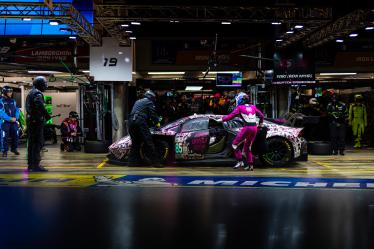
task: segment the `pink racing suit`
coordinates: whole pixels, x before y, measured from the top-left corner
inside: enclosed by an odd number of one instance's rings
[[[243,154],[246,158],[246,160],[249,165],[253,165],[253,155],[251,149],[252,143],[254,142],[257,132],[256,113],[260,119],[260,123],[262,123],[264,119],[264,115],[253,105],[245,104],[247,105],[242,105],[238,106],[229,114],[223,117],[222,121],[227,121],[239,115],[242,119],[244,121],[244,125],[239,132],[233,141],[233,145],[235,156],[238,161],[242,161]],[[244,144],[243,153],[239,146],[243,143],[243,142],[244,140]]]

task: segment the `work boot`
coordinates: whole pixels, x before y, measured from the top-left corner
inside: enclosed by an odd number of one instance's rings
[[[39,166],[31,168],[32,169],[28,171],[35,172],[47,172],[48,170],[42,166],[40,164]]]
[[[239,169],[240,167],[244,167],[244,165],[243,161],[238,161],[237,164],[232,168],[235,169]]]
[[[10,151],[16,155],[20,155],[20,153],[16,150],[14,150]]]
[[[2,157],[5,158],[7,157],[7,152],[3,152]]]

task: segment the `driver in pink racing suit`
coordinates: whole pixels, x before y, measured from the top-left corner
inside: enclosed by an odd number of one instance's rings
[[[243,127],[239,132],[233,141],[232,145],[234,149],[235,156],[238,162],[234,167],[234,169],[244,166],[243,159],[243,154],[246,159],[246,164],[245,170],[253,170],[253,157],[251,149],[252,144],[254,141],[257,133],[256,114],[260,117],[259,126],[263,126],[264,115],[253,105],[249,105],[249,99],[248,95],[244,95],[238,102],[238,106],[229,114],[223,117],[222,120],[224,122],[234,118],[236,116],[240,116],[244,123]],[[240,145],[244,142],[244,146],[243,151],[240,149]]]

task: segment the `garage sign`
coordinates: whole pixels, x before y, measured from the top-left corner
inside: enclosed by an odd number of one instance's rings
[[[90,47],[90,76],[93,76],[95,81],[132,81],[132,67],[133,69],[132,47],[125,47],[119,46],[118,41],[112,38],[104,37],[102,43],[103,41],[103,47]]]

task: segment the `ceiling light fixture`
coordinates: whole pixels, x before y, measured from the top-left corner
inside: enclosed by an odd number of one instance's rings
[[[279,22],[273,22],[270,24],[275,25],[281,25],[283,23]]]
[[[301,29],[305,26],[301,25],[297,25],[296,24],[295,29]]]
[[[131,22],[132,25],[141,25],[141,23],[139,22]]]
[[[49,25],[56,26],[58,26],[60,23],[60,21],[56,20],[50,20],[49,23]]]
[[[230,25],[232,23],[228,21],[222,21],[221,24],[224,25]]]
[[[293,34],[295,32],[292,30],[285,32],[288,34]]]
[[[23,21],[31,21],[33,19],[29,18],[22,18]]]
[[[133,33],[133,31],[129,30],[124,31],[127,33]]]
[[[343,43],[345,41],[342,39],[336,39],[336,42],[339,43]]]
[[[240,73],[240,71],[209,71],[208,74],[231,74]],[[207,72],[202,72],[202,74],[204,74]]]
[[[364,29],[366,30],[374,30],[374,27],[373,26],[369,26]]]
[[[352,33],[348,36],[351,37],[357,37],[359,35],[356,33]]]
[[[78,38],[75,36],[69,36],[69,39],[76,40]]]
[[[129,27],[129,24],[121,24],[121,27]]]
[[[28,71],[28,73],[33,74],[53,74],[60,73],[62,72],[56,71],[46,71],[40,70],[36,71],[34,70],[30,70],[32,71]]]
[[[335,72],[337,73],[320,73],[321,76],[332,76],[347,75],[355,75],[358,73],[345,73],[341,72],[343,73],[339,73]]]
[[[185,72],[148,72],[149,75],[181,75],[185,74]]]
[[[186,86],[185,90],[188,91],[199,91],[203,89],[203,86]]]
[[[136,37],[129,37],[130,40],[136,40]]]
[[[282,42],[284,40],[280,39],[277,39],[276,42]]]

